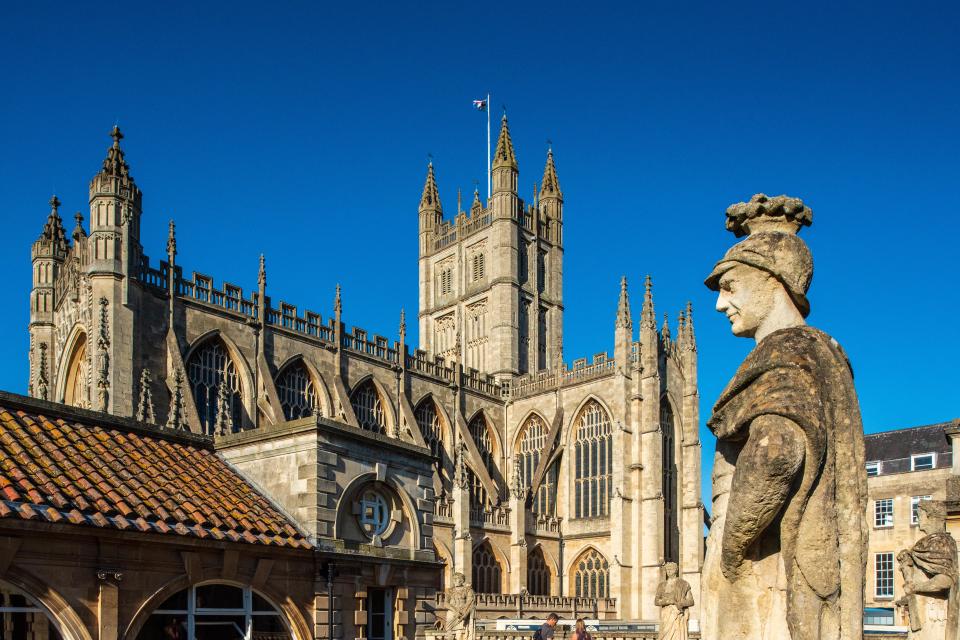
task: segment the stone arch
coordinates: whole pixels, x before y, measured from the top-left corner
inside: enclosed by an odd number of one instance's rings
[[[10,566],[0,579],[0,583],[5,583],[22,592],[35,601],[54,624],[65,640],[93,640],[81,618],[61,594],[32,574],[20,569],[15,566]]]
[[[303,366],[311,380],[320,406],[321,415],[328,417],[333,415],[331,398],[327,386],[323,377],[315,365],[307,359],[306,354],[296,354],[288,358],[277,368],[277,372],[274,378],[274,384],[280,394],[279,381],[289,368],[297,366],[298,364]],[[282,407],[284,398],[280,397]]]
[[[594,545],[588,544],[580,550],[568,567],[566,572],[569,582],[569,592],[572,596],[587,597],[609,597],[610,591],[610,579],[609,562],[604,554]]]
[[[415,420],[417,420],[419,411],[427,402],[432,403],[437,416],[439,418],[440,436],[440,445],[443,450],[441,454],[452,450],[454,429],[451,421],[445,409],[432,392],[427,392],[420,400],[414,404],[414,412]],[[431,439],[427,433],[424,433],[418,420],[416,426],[420,431],[430,447]],[[437,451],[433,453],[437,456]]]
[[[149,617],[165,600],[178,592],[193,586],[201,586],[205,584],[224,584],[242,588],[249,587],[265,599],[282,614],[295,640],[308,640],[313,637],[311,627],[292,599],[266,585],[260,585],[254,588],[248,583],[222,577],[222,567],[206,567],[201,572],[200,579],[191,583],[186,575],[179,576],[162,585],[150,596],[140,604],[120,637],[129,640],[135,640]]]
[[[594,393],[590,393],[581,399],[576,408],[571,415],[571,420],[563,431],[563,444],[573,442],[576,434],[574,433],[577,422],[584,410],[591,401],[595,401],[606,414],[612,425],[614,422],[614,414],[608,403],[599,396]]]
[[[499,440],[486,414],[480,409],[474,413],[473,417],[467,422],[467,431],[480,456],[487,471],[495,485],[502,486],[504,482],[497,463],[499,457]],[[473,467],[469,473],[471,507],[485,507],[487,503],[495,501],[496,495],[491,496]]]
[[[564,475],[568,483],[567,501],[568,517],[573,519],[609,516],[612,495],[613,457],[613,418],[608,406],[591,393],[581,401],[568,428],[568,440],[565,447],[567,471]]]
[[[468,426],[479,417],[485,421],[488,430],[491,435],[491,440],[494,444],[494,448],[492,452],[495,460],[504,458],[505,452],[501,437],[492,419],[488,416],[487,411],[483,408],[478,408],[467,421]]]
[[[84,408],[90,408],[91,404],[89,379],[92,374],[90,370],[91,364],[91,347],[89,334],[83,326],[78,322],[73,327],[65,344],[69,346],[61,355],[57,370],[56,397],[59,401],[69,405]],[[76,397],[78,383],[82,385],[87,397]]]
[[[519,461],[519,466],[523,481],[527,487],[531,487],[534,475],[540,463],[540,458],[549,432],[550,424],[537,411],[530,411],[521,423],[515,435],[512,456]],[[556,510],[557,488],[559,481],[559,455],[554,454],[536,492],[530,498],[532,512],[543,515],[554,515]],[[540,434],[531,434],[529,441],[527,436],[534,419],[538,419]]]
[[[471,566],[472,572],[471,585],[477,593],[504,593],[505,583],[510,572],[509,563],[506,557],[489,536],[484,536],[471,548]]]
[[[558,575],[556,563],[549,557],[545,546],[541,543],[537,543],[530,548],[527,561],[527,587],[531,595],[543,595],[547,596],[553,593]]]
[[[349,482],[337,498],[334,527],[336,537],[341,539],[346,517],[352,517],[351,499],[363,485],[378,481],[383,484],[396,494],[410,523],[411,535],[411,548],[416,550],[421,548],[421,526],[416,505],[411,497],[397,480],[388,475],[380,480],[375,472],[367,472],[358,475]]]
[[[511,448],[508,454],[511,457],[517,453],[521,438],[524,434],[525,429],[531,417],[536,416],[549,428],[550,423],[540,412],[535,409],[530,409],[518,423],[518,426],[511,439]]]
[[[381,409],[383,417],[382,433],[392,433],[397,423],[397,419],[391,397],[383,386],[375,376],[371,374],[367,374],[358,380],[349,391],[348,397],[358,421],[363,429],[364,421],[357,411],[357,407],[354,404],[354,397],[364,386],[368,384],[372,385],[379,397]]]
[[[444,564],[444,568],[442,572],[442,582],[440,592],[453,584],[453,554],[449,547],[441,540],[437,537],[433,538],[435,554],[438,560]]]
[[[240,387],[239,391],[241,408],[241,424],[235,427],[239,429],[252,424],[255,413],[255,398],[256,394],[252,369],[239,348],[232,339],[219,329],[213,329],[200,335],[193,341],[183,357],[183,361],[185,368],[186,386],[190,391],[189,396],[192,400],[199,416],[200,408],[194,393],[190,377],[190,361],[200,348],[204,348],[211,340],[219,340],[233,364],[240,382]]]

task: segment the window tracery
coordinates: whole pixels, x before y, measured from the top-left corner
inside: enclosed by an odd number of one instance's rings
[[[476,593],[502,593],[502,571],[488,540],[484,542],[473,550],[472,565],[472,587]]]
[[[351,404],[361,428],[378,433],[386,433],[386,424],[382,399],[372,380],[368,379],[359,386],[351,396]]]
[[[548,429],[546,425],[538,415],[531,415],[524,425],[518,447],[517,455],[519,456],[521,476],[523,483],[528,489],[532,489],[532,482],[540,461],[541,453],[545,446]],[[536,494],[532,498],[531,510],[536,514],[547,515],[555,515],[555,502],[558,471],[556,461],[550,467],[544,477]]]
[[[576,597],[603,598],[609,597],[609,565],[606,559],[597,551],[591,548],[582,555],[575,565],[574,580],[574,589]]]
[[[606,412],[596,400],[590,400],[584,407],[577,419],[575,428],[574,465],[575,478],[574,482],[575,518],[583,518],[605,516],[609,515],[609,506],[612,490],[612,431],[609,417]]]
[[[321,406],[318,391],[313,379],[302,360],[298,361],[284,368],[276,379],[276,387],[282,409],[287,420],[293,420],[307,417],[319,412]]]
[[[229,402],[231,410],[230,423],[232,432],[238,431],[241,424],[242,402],[240,379],[235,365],[228,353],[225,345],[220,338],[211,338],[193,351],[186,364],[188,378],[196,405],[203,433],[214,434],[218,411],[218,394],[221,381],[226,380],[227,391],[230,395]]]
[[[528,573],[527,580],[527,589],[531,595],[550,595],[550,580],[551,576],[550,571],[546,564],[542,548],[538,545],[531,553],[528,559],[527,568]]]
[[[476,415],[468,425],[468,429],[488,472],[492,475],[495,467],[492,442],[488,425],[482,412]],[[482,508],[488,504],[489,497],[481,481],[472,470],[467,470],[470,481],[470,500],[472,508]]]

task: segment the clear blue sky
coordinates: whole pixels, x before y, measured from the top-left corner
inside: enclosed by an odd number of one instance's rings
[[[547,139],[552,139],[565,198],[565,354],[569,360],[611,348],[620,275],[630,279],[636,317],[644,273],[654,277],[657,311],[675,317],[688,298],[694,304],[699,345],[702,419],[751,344],[733,337],[701,280],[734,239],[723,227],[725,206],[760,192],[800,196],[814,209],[814,226],[803,232],[816,257],[810,322],[837,337],[852,358],[867,432],[960,417],[955,374],[958,361],[957,223],[960,7],[954,2],[781,7],[790,3],[590,3],[527,5],[505,3],[254,3],[215,7],[196,3],[97,3],[9,3],[0,26],[0,59],[5,60],[0,105],[0,180],[4,201],[3,300],[0,388],[25,391],[31,244],[39,233],[53,190],[61,197],[68,230],[74,210],[86,208],[88,182],[105,155],[110,127],[119,120],[133,174],[144,192],[143,243],[155,261],[164,253],[167,219],[177,219],[181,265],[251,289],[256,286],[257,257],[266,253],[271,297],[330,314],[335,283],[343,283],[345,321],[394,337],[400,307],[414,314],[417,304],[417,209],[428,153],[433,153],[445,211],[455,210],[456,190],[484,180],[484,123],[470,101],[491,90],[496,114],[507,105],[525,195],[542,174]],[[711,457],[713,437],[702,428],[705,458]]]

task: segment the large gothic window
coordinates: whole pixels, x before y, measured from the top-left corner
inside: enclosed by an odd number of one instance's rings
[[[665,395],[661,398],[660,413],[660,425],[662,441],[662,494],[664,498],[664,555],[665,561],[678,561],[679,537],[679,529],[677,507],[677,471],[675,445],[675,421],[673,411],[668,399]]]
[[[187,374],[198,412],[203,432],[207,434],[214,434],[217,419],[219,390],[221,382],[225,380],[231,414],[229,422],[231,432],[238,431],[241,425],[242,408],[240,379],[235,365],[228,353],[225,345],[220,338],[212,338],[195,349],[186,363]]]
[[[583,518],[609,515],[609,505],[612,489],[612,440],[610,419],[606,412],[596,400],[590,400],[580,413],[575,423],[574,466],[575,478],[574,482],[575,518]]]
[[[88,389],[89,377],[89,360],[86,334],[81,334],[75,343],[68,365],[66,382],[64,392],[64,402],[69,405],[85,408],[90,408]]]
[[[282,409],[287,420],[294,420],[310,416],[320,412],[320,401],[315,382],[302,360],[298,360],[283,369],[277,377],[276,382],[276,388]]]
[[[495,467],[493,448],[490,431],[483,413],[479,412],[471,421],[468,426],[470,434],[478,450],[488,472],[492,475]],[[484,507],[490,499],[480,479],[473,472],[469,470],[470,486],[470,497],[471,507],[475,509]]]
[[[609,566],[607,561],[599,552],[591,548],[581,555],[574,566],[574,592],[576,597],[603,598],[609,597]]]
[[[364,429],[379,433],[386,433],[386,424],[383,400],[372,379],[368,379],[355,389],[351,396],[351,404],[360,426]]]
[[[551,576],[550,571],[546,563],[541,546],[537,546],[529,556],[527,566],[527,589],[531,595],[550,595],[550,580]]]
[[[541,454],[545,446],[548,429],[541,417],[532,414],[527,420],[522,430],[517,453],[519,457],[522,482],[530,489],[540,460]],[[550,466],[537,492],[532,498],[532,511],[537,514],[550,515],[555,514],[555,502],[558,470],[556,462]]]
[[[437,408],[433,399],[428,397],[421,401],[414,411],[414,416],[421,433],[432,453],[434,457],[441,459],[444,449],[443,426]]]
[[[496,559],[489,541],[485,541],[473,550],[472,563],[472,587],[476,593],[502,593],[502,570]]]

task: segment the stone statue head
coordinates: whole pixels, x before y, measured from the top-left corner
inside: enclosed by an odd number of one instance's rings
[[[465,577],[463,573],[459,572],[455,572],[453,578],[453,582],[455,587],[460,587],[464,585],[465,581]]]
[[[667,562],[664,566],[665,574],[667,579],[674,578],[678,577],[678,564],[674,562]]]
[[[918,517],[918,524],[920,529],[924,534],[929,535],[936,533],[944,532],[946,528],[946,515],[944,502],[924,500],[917,505]]]
[[[727,209],[727,228],[738,237],[749,234],[747,238],[729,249],[705,281],[706,287],[718,292],[717,310],[727,315],[734,334],[741,337],[756,337],[780,328],[802,324],[810,309],[806,294],[813,276],[813,262],[808,246],[796,235],[801,226],[812,224],[812,212],[801,200],[784,196],[770,198],[758,193],[747,203],[737,203]]]

